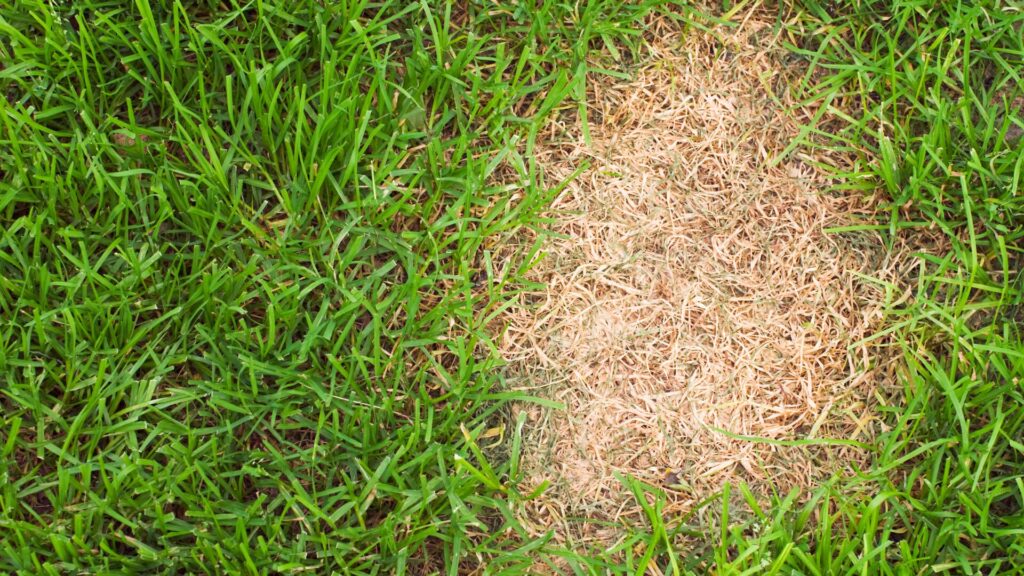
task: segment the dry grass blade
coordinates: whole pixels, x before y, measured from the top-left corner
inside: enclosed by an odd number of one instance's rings
[[[510,315],[503,351],[524,388],[538,389],[568,406],[562,413],[532,409],[532,433],[525,458],[530,481],[554,477],[553,489],[532,504],[531,522],[548,529],[571,515],[613,519],[638,510],[613,473],[631,474],[672,489],[672,511],[685,511],[727,482],[748,482],[756,489],[804,487],[865,459],[865,451],[849,446],[788,447],[740,440],[713,430],[774,439],[833,438],[868,440],[872,432],[871,394],[881,368],[868,346],[850,347],[872,333],[881,318],[882,292],[857,279],[857,272],[877,275],[886,265],[881,241],[870,234],[829,235],[824,229],[871,217],[874,199],[825,193],[829,182],[812,164],[846,162],[846,158],[807,157],[801,149],[775,165],[771,161],[791,143],[803,118],[786,113],[788,102],[772,88],[787,82],[769,15],[751,13],[738,17],[739,27],[710,34],[680,31],[665,22],[652,22],[651,59],[628,83],[597,77],[590,83],[591,147],[584,146],[579,125],[554,125],[536,155],[551,181],[566,178],[584,162],[593,164],[555,201],[557,236],[547,242],[545,260],[535,268],[535,279],[548,285],[546,293],[529,295]]]

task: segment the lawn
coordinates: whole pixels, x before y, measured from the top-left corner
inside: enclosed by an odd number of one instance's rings
[[[22,574],[528,574],[999,574],[1024,572],[1024,11],[1010,1],[843,0],[739,1],[694,7],[685,2],[342,1],[18,0],[0,6],[0,524],[0,572]],[[629,76],[649,39],[645,19],[655,15],[697,30],[724,24],[756,6],[774,13],[802,79],[788,88],[797,100],[818,107],[793,144],[851,156],[853,164],[833,168],[836,194],[885,194],[884,217],[851,227],[878,232],[889,242],[922,242],[910,276],[881,286],[890,293],[880,336],[899,344],[898,371],[876,394],[880,431],[859,474],[833,477],[808,493],[787,492],[759,502],[745,485],[726,485],[703,505],[714,515],[667,515],[661,488],[624,476],[622,483],[644,510],[643,521],[622,524],[614,546],[574,547],[523,526],[521,511],[538,491],[521,483],[524,421],[513,416],[512,405],[559,409],[556,402],[510,388],[499,347],[502,312],[534,286],[526,275],[542,253],[549,206],[566,183],[547,177],[533,155],[551,120],[586,115],[587,75]]]

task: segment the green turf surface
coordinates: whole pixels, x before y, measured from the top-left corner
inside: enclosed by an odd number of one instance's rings
[[[545,182],[531,161],[531,146],[546,117],[578,111],[586,62],[627,70],[650,9],[693,17],[683,5],[594,2],[326,2],[295,0],[239,2],[15,0],[0,6],[0,506],[0,573],[159,573],[518,574],[545,560],[576,573],[870,574],[1011,573],[1024,563],[1024,287],[1023,12],[1013,2],[802,1],[777,10],[797,41],[792,50],[810,69],[800,97],[832,103],[847,119],[806,133],[806,143],[857,151],[862,162],[841,180],[849,193],[882,186],[893,202],[888,233],[929,227],[949,236],[952,251],[926,257],[913,299],[892,306],[887,325],[904,344],[905,377],[883,414],[890,431],[879,437],[872,465],[860,478],[828,484],[799,507],[791,494],[759,507],[738,487],[707,505],[726,509],[721,527],[660,515],[656,489],[645,525],[622,527],[623,540],[610,550],[565,549],[527,536],[515,520],[518,435],[507,414],[492,318],[517,290],[536,246],[509,256],[509,235],[535,225],[558,182]],[[706,544],[679,549],[680,532]],[[641,500],[651,488],[624,478]]]

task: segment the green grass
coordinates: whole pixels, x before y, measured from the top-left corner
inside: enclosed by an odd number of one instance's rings
[[[515,526],[507,525],[510,462],[489,464],[476,440],[514,396],[503,394],[488,323],[514,292],[528,254],[494,260],[502,238],[535,223],[549,195],[528,154],[535,131],[579,84],[572,72],[593,44],[629,40],[644,7],[554,5],[540,10],[443,3],[277,0],[246,2],[53,2],[21,0],[0,9],[0,378],[0,572],[65,574],[74,571],[419,573],[438,568],[449,574],[489,561],[496,570],[530,561]]]
[[[537,225],[557,183],[545,183],[531,159],[532,142],[547,116],[578,111],[587,56],[622,67],[640,39],[642,15],[663,8],[687,16],[682,7],[612,2],[559,3],[319,2],[313,0],[76,2],[17,0],[0,8],[0,516],[0,573],[393,574],[525,573],[538,559],[567,564],[571,573],[871,574],[1014,573],[1024,564],[1024,152],[1024,110],[1024,11],[1000,0],[965,3],[903,0],[795,1],[778,9],[809,72],[796,92],[840,116],[806,127],[803,143],[857,153],[860,162],[840,178],[845,194],[883,187],[892,204],[884,230],[911,236],[926,228],[949,238],[949,253],[922,255],[913,298],[890,308],[887,327],[903,343],[904,369],[897,393],[883,399],[887,431],[878,438],[872,466],[856,478],[828,483],[801,505],[792,493],[761,506],[739,485],[709,501],[723,516],[717,527],[662,515],[660,490],[623,477],[623,486],[647,505],[646,523],[623,527],[623,539],[610,550],[565,549],[528,536],[514,519],[520,422],[509,422],[492,319],[519,289],[536,245],[509,257],[509,235]],[[705,544],[681,549],[681,535]]]

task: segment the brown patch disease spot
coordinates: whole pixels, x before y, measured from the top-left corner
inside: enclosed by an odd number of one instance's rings
[[[586,163],[591,166],[570,182],[554,204],[553,232],[532,278],[548,285],[544,293],[527,295],[510,314],[502,348],[518,388],[565,403],[566,409],[547,411],[530,406],[524,460],[527,489],[549,478],[553,486],[529,505],[527,521],[539,529],[555,528],[562,536],[599,537],[594,528],[565,520],[574,516],[607,519],[639,515],[639,507],[614,474],[628,474],[667,488],[671,499],[666,514],[684,513],[726,483],[746,482],[761,496],[771,489],[810,488],[825,477],[864,462],[865,452],[850,446],[783,446],[735,438],[740,435],[782,440],[833,438],[869,441],[874,425],[871,398],[882,368],[873,344],[860,343],[878,329],[884,293],[859,274],[882,275],[887,265],[881,241],[871,233],[828,234],[827,229],[872,219],[874,200],[859,193],[828,192],[829,180],[816,166],[849,162],[847,157],[813,156],[803,148],[787,149],[814,110],[796,109],[776,87],[791,81],[779,58],[771,16],[753,15],[731,30],[717,29],[717,38],[696,31],[654,30],[649,62],[627,82],[595,76],[590,83],[590,146],[577,120],[554,124],[535,154],[550,184],[563,181]]]

